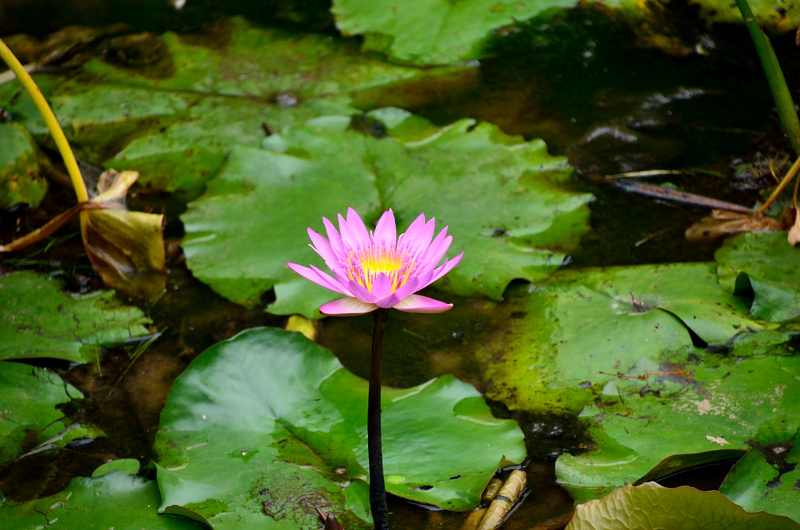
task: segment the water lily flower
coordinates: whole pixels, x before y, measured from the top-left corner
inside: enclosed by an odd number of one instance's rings
[[[426,220],[423,213],[411,224],[406,232],[397,237],[395,219],[391,208],[382,215],[373,232],[368,231],[358,214],[350,207],[346,220],[339,214],[339,232],[328,219],[322,218],[328,238],[309,228],[308,232],[312,242],[311,247],[322,257],[334,276],[329,275],[313,265],[306,267],[292,263],[286,265],[308,280],[347,297],[323,305],[319,310],[326,315],[355,315],[367,313],[380,308],[393,308],[408,312],[437,313],[449,310],[452,305],[428,297],[413,294],[445,275],[461,260],[463,253],[437,266],[453,242],[445,227],[434,239],[435,219]]]

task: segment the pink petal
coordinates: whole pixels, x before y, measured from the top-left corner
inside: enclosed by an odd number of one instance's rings
[[[388,209],[381,217],[376,226],[373,238],[373,241],[376,246],[388,249],[394,249],[396,244],[396,228],[395,219],[392,210]]]
[[[460,261],[463,256],[463,252],[452,259],[445,262],[441,267],[437,268],[434,272],[434,276],[431,283],[437,280],[446,274],[456,266]]]
[[[338,262],[338,259],[327,239],[322,236],[310,228],[308,228],[308,233],[313,244],[311,248],[315,250],[326,262]]]
[[[410,277],[406,282],[406,283],[396,290],[393,294],[397,296],[400,301],[407,296],[421,289],[422,287],[420,284],[420,278],[416,277]]]
[[[287,262],[287,264],[292,270],[306,279],[315,283],[323,287],[331,290],[340,294],[350,295],[340,284],[326,274],[319,270],[315,271],[309,268],[299,265],[293,263]]]
[[[426,223],[424,213],[418,216],[411,224],[405,232],[398,237],[398,250],[401,251],[404,249],[409,248],[411,242],[417,239],[424,228]]]
[[[328,236],[328,240],[333,250],[338,254],[343,254],[344,252],[341,237],[339,233],[334,226],[328,219],[323,217],[323,222]]]
[[[320,308],[320,312],[327,315],[349,316],[362,314],[374,311],[378,307],[374,304],[368,304],[360,301],[354,298],[345,298],[324,304]]]
[[[400,237],[406,236],[403,240],[403,246],[400,250],[404,247],[409,251],[411,255],[419,259],[429,247],[435,230],[435,222],[434,218],[432,218],[412,235],[409,236],[410,229]]]
[[[377,296],[361,285],[355,281],[349,280],[346,285],[351,290],[352,296],[361,301],[365,303],[373,303],[377,300]]]
[[[338,280],[333,278],[329,275],[323,271],[319,269],[312,264],[309,265],[310,269],[314,271],[317,275],[325,281],[329,283],[328,288],[334,291],[347,296],[352,296],[352,293]]]
[[[379,300],[391,295],[393,287],[392,283],[388,276],[384,272],[380,272],[372,283],[370,291]]]
[[[452,241],[452,236],[446,236],[447,226],[436,237],[427,251],[421,263],[422,267],[436,267],[449,248]]]
[[[427,313],[440,313],[449,310],[453,305],[420,295],[412,294],[405,298],[401,302],[394,306],[395,309],[408,312]]]
[[[363,248],[369,246],[370,242],[369,232],[357,212],[351,208],[348,208],[347,221],[343,224],[340,220],[340,227],[344,244],[352,248]]]

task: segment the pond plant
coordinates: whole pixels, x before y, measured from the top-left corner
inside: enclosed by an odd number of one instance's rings
[[[317,26],[293,11],[301,2],[257,2],[258,12],[188,16],[205,1],[140,0],[130,27],[65,28],[47,37],[3,34],[0,55],[14,74],[0,73],[0,225],[0,325],[0,528],[93,528],[329,530],[401,529],[660,528],[800,528],[800,247],[800,222],[776,218],[797,209],[800,127],[790,90],[777,62],[790,66],[796,45],[778,34],[800,25],[800,8],[767,0],[755,3],[702,0],[669,3],[479,0],[464,2],[336,0],[315,12]],[[704,224],[695,230],[699,242],[684,240],[684,229],[708,210],[721,209],[719,235],[742,234],[712,241]],[[146,2],[163,4],[179,32],[139,23]],[[630,196],[621,179],[663,179],[636,187],[661,199],[691,199],[689,206]],[[682,472],[716,469],[715,491],[700,491]],[[749,42],[742,43],[742,17],[755,43],[774,100],[769,97]],[[39,166],[63,176],[67,191],[50,193]],[[774,101],[786,136],[768,120]],[[26,0],[0,6],[0,19]],[[56,229],[73,232],[48,241]],[[780,195],[793,184],[792,202]]]
[[[395,218],[391,209],[383,213],[373,232],[368,232],[359,214],[350,208],[346,219],[339,215],[339,232],[328,219],[322,218],[328,239],[309,228],[308,233],[313,243],[312,247],[323,259],[335,277],[330,276],[312,265],[307,267],[287,262],[290,268],[305,278],[346,297],[323,305],[319,310],[326,315],[355,315],[374,312],[374,320],[368,406],[368,443],[370,486],[370,504],[376,530],[385,530],[389,528],[384,479],[381,434],[381,400],[382,358],[385,324],[389,308],[418,313],[442,313],[452,308],[452,304],[444,303],[415,293],[441,278],[460,262],[463,253],[439,265],[453,241],[446,227],[433,239],[435,224],[434,217],[426,222],[424,213],[418,216],[405,233],[397,236]]]

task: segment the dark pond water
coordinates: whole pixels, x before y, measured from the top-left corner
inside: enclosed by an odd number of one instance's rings
[[[677,8],[673,19],[664,20],[664,31],[675,37],[668,47],[596,10],[569,12],[542,25],[513,28],[492,43],[499,57],[483,62],[477,82],[444,92],[435,86],[419,88],[437,92],[436,105],[416,105],[414,93],[381,103],[403,106],[442,125],[465,116],[493,122],[509,133],[544,139],[553,154],[567,155],[578,171],[570,186],[593,194],[591,229],[567,266],[576,267],[710,260],[719,243],[687,243],[682,232],[708,210],[634,195],[595,181],[593,176],[640,170],[700,168],[709,171],[657,178],[654,183],[670,181],[686,190],[751,206],[767,182],[757,175],[735,173],[743,164],[784,157],[787,150],[752,46],[743,27],[706,27]],[[255,310],[246,310],[221,298],[192,277],[183,264],[179,246],[182,229],[178,215],[186,206],[164,194],[133,194],[132,208],[167,209],[170,275],[166,295],[152,307],[144,308],[163,335],[131,365],[131,349],[108,349],[98,365],[48,364],[88,397],[64,409],[72,419],[96,424],[109,435],[90,444],[32,457],[0,470],[0,489],[13,500],[32,499],[62,490],[73,476],[86,476],[106,459],[132,457],[147,466],[160,413],[172,382],[204,348],[253,326],[284,326],[285,319],[264,313],[268,297]],[[334,32],[325,1],[237,2],[234,8],[223,2],[191,1],[178,13],[160,0],[57,2],[42,0],[3,0],[0,36],[21,32],[42,36],[68,24],[105,25],[124,21],[135,31],[201,33],[215,17],[237,13],[266,24]],[[454,310],[436,318],[393,312],[388,321],[384,383],[403,388],[449,372],[481,389],[482,382],[474,355],[476,345],[490,341],[514,311],[516,295],[527,286],[513,283],[502,303],[460,298],[442,292],[441,298],[455,302]],[[576,418],[568,416],[524,416],[493,403],[496,415],[518,419],[524,431],[531,460],[528,470],[529,496],[505,528],[558,528],[571,508],[571,498],[554,483],[554,461],[561,452],[577,450],[585,443]],[[0,262],[3,271],[20,267],[63,271],[74,290],[98,285],[76,236],[45,251],[30,248]],[[319,322],[319,341],[334,352],[348,369],[365,378],[373,319],[367,317],[330,319]],[[465,515],[428,511],[394,499],[391,507],[396,528],[459,528]],[[2,226],[3,242],[10,240],[17,225],[40,224],[73,200],[70,191],[54,191],[37,212],[6,213]],[[789,36],[774,43],[783,65],[797,64],[797,53]],[[704,470],[698,475],[711,478],[712,489],[725,472]],[[672,485],[697,481],[697,477],[674,477]]]

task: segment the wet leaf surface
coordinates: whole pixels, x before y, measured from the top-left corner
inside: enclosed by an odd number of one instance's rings
[[[120,471],[115,471],[96,478],[75,478],[66,489],[56,495],[23,503],[16,503],[7,499],[0,501],[0,518],[8,528],[62,528],[67,529],[82,528],[139,528],[151,530],[172,530],[205,528],[202,524],[185,518],[159,515],[157,509],[160,499],[158,487],[154,481],[129,475]]]
[[[750,314],[754,318],[775,322],[786,321],[800,316],[800,248],[793,247],[788,243],[784,232],[777,233],[749,233],[727,240],[721,249],[717,251],[716,258],[719,264],[717,269],[720,283],[725,289],[733,292],[747,294],[751,291],[753,298]]]
[[[689,487],[665,488],[653,483],[647,483],[640,486],[625,486],[603,498],[577,506],[575,515],[566,530],[623,530],[665,528],[680,528],[686,530],[697,530],[711,528],[724,528],[730,530],[754,530],[758,529],[791,530],[800,528],[798,524],[784,517],[763,513],[749,513],[727,499],[718,492],[704,492]]]
[[[76,295],[62,292],[63,282],[30,272],[19,272],[0,277],[0,306],[4,308],[0,322],[0,335],[4,337],[0,344],[0,359],[50,358],[79,362],[91,362],[96,359],[101,345],[125,342],[145,337],[148,333],[144,326],[151,322],[137,308],[122,305],[112,291],[96,291],[83,295]]]
[[[293,126],[265,140],[265,149],[235,149],[221,173],[209,183],[208,191],[182,217],[187,234],[184,244],[188,265],[195,275],[219,293],[240,304],[253,305],[267,289],[275,285],[277,301],[269,310],[278,314],[295,313],[318,317],[317,306],[338,296],[301,280],[285,266],[286,261],[324,265],[305,244],[307,226],[323,232],[321,217],[333,219],[350,206],[372,220],[385,209],[393,208],[401,232],[422,212],[434,212],[438,228],[447,225],[454,240],[450,255],[463,251],[466,257],[439,285],[459,294],[499,299],[511,279],[541,280],[560,266],[567,250],[576,247],[580,235],[585,232],[590,195],[566,191],[563,187],[571,174],[563,159],[548,155],[542,141],[527,142],[503,134],[494,126],[463,120],[441,128],[397,108],[371,112],[366,119],[388,137],[379,138],[356,130],[348,116],[327,116]]]
[[[724,350],[705,351],[697,348],[686,348],[656,357],[640,359],[626,375],[606,383],[601,398],[581,411],[581,417],[589,426],[589,433],[595,442],[591,450],[583,454],[563,455],[556,464],[558,479],[578,501],[597,497],[625,484],[633,483],[647,474],[649,479],[658,478],[650,471],[656,467],[662,475],[716,458],[703,454],[723,450],[749,450],[753,444],[770,444],[769,440],[760,438],[779,426],[793,434],[800,409],[793,393],[800,370],[800,359],[793,347],[795,332],[765,332],[741,336]],[[757,336],[763,333],[770,335],[771,341]],[[718,453],[718,460],[732,455]]]
[[[478,356],[483,365],[488,397],[505,402],[511,408],[539,412],[578,412],[596,396],[607,382],[614,379],[616,373],[627,373],[643,356],[658,356],[663,351],[691,344],[695,341],[703,343],[723,343],[745,329],[761,329],[765,325],[746,317],[747,307],[743,301],[719,287],[713,264],[692,264],[653,265],[559,272],[543,283],[533,286],[513,302],[513,310],[521,317],[510,320],[507,328],[479,351]]]
[[[271,528],[319,528],[319,517],[314,507],[336,514],[342,525],[351,530],[368,527],[366,424],[367,383],[343,369],[334,356],[297,333],[266,328],[249,330],[204,352],[174,384],[164,411],[156,443],[159,485],[164,496],[162,511],[187,515],[209,522],[214,528],[237,528],[259,525]],[[506,462],[519,462],[526,456],[521,432],[513,421],[494,419],[475,388],[446,376],[406,390],[383,388],[383,448],[387,491],[395,495],[456,510],[472,509],[497,467]]]

